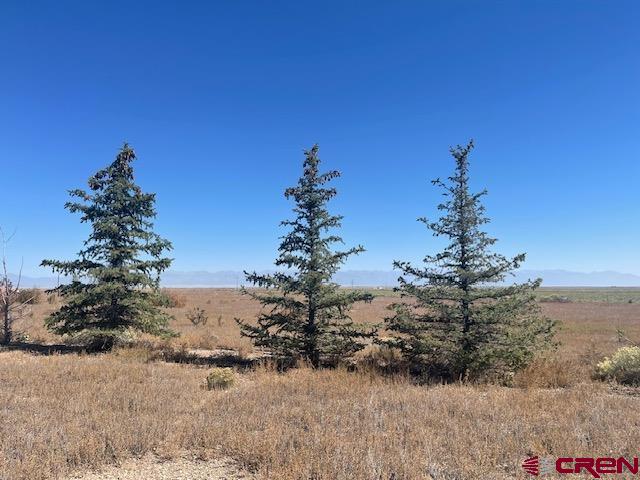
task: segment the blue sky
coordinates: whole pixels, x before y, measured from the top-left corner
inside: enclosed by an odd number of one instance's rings
[[[30,2],[1,0],[0,5],[0,158],[2,190],[1,226],[16,233],[9,252],[15,265],[23,255],[26,274],[46,274],[37,266],[42,258],[72,258],[88,229],[63,209],[67,189],[83,187],[91,174],[110,162],[124,139],[138,150],[137,179],[145,190],[158,192],[157,230],[174,242],[175,270],[263,269],[271,267],[281,230],[277,223],[289,215],[290,206],[281,193],[299,177],[303,149],[318,141],[325,168],[342,170],[333,211],[345,215],[343,235],[348,244],[362,243],[368,251],[348,263],[347,268],[388,270],[393,259],[417,260],[440,246],[415,218],[435,215],[440,195],[428,181],[448,174],[453,166],[447,147],[474,138],[477,146],[472,159],[473,185],[490,189],[485,202],[492,222],[487,229],[501,240],[496,247],[506,254],[528,251],[527,268],[560,268],[582,271],[610,269],[640,274],[639,158],[640,108],[640,5],[634,1],[435,1],[237,2],[87,1]]]

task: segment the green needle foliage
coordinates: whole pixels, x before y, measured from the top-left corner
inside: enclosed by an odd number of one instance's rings
[[[524,253],[510,259],[489,250],[497,240],[490,237],[480,228],[489,221],[480,199],[488,192],[470,193],[468,156],[474,145],[471,141],[466,147],[458,146],[450,150],[456,164],[455,172],[446,183],[438,179],[431,182],[444,190],[445,200],[437,208],[444,213],[438,221],[432,222],[424,218],[419,219],[437,236],[448,239],[448,245],[439,253],[424,257],[425,267],[416,268],[407,262],[394,261],[394,267],[402,271],[398,289],[403,297],[413,298],[414,302],[403,302],[392,305],[394,315],[386,320],[393,337],[384,343],[401,350],[414,372],[428,377],[446,380],[473,379],[490,376],[508,376],[527,365],[537,351],[551,345],[555,323],[541,316],[533,292],[541,283],[540,279],[516,285],[500,287],[495,284],[501,281],[525,260]]]
[[[336,189],[324,185],[341,174],[337,170],[319,174],[318,146],[314,145],[311,150],[305,152],[304,171],[296,186],[286,189],[285,197],[295,200],[295,219],[281,222],[284,226],[290,227],[290,232],[282,238],[276,265],[286,268],[289,273],[277,273],[272,275],[246,274],[247,281],[260,288],[267,288],[266,292],[242,289],[244,293],[261,302],[266,311],[259,316],[257,327],[237,319],[243,335],[252,338],[256,346],[265,347],[276,355],[291,359],[304,359],[316,367],[326,362],[333,363],[350,355],[362,348],[364,339],[373,335],[374,331],[353,323],[348,314],[354,302],[372,300],[372,294],[361,291],[343,291],[331,280],[341,264],[351,255],[365,251],[361,245],[345,251],[333,251],[331,245],[342,241],[341,237],[327,232],[341,226],[342,217],[331,215],[326,208],[327,202],[336,195]]]
[[[133,330],[159,335],[172,335],[167,327],[170,317],[159,309],[158,285],[160,273],[170,266],[171,259],[162,257],[164,251],[172,248],[171,243],[154,233],[151,219],[155,217],[155,194],[144,193],[134,182],[132,163],[136,157],[132,148],[125,143],[112,164],[98,172],[88,180],[90,192],[78,189],[68,192],[80,200],[66,203],[65,208],[73,213],[80,212],[82,221],[91,224],[92,231],[77,259],[70,261],[44,260],[41,265],[50,267],[55,271],[73,278],[72,282],[55,289],[67,303],[46,319],[46,326],[55,333],[87,338],[95,348],[110,348],[117,339]]]

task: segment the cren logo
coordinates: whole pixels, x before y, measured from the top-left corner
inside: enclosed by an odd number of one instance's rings
[[[554,463],[552,459],[543,457],[534,456],[526,459],[522,462],[522,467],[525,471],[531,475],[535,476],[544,475],[550,473],[554,470]]]

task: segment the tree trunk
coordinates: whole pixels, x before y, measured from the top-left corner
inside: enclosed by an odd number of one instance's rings
[[[314,368],[319,368],[320,358],[317,343],[316,310],[311,305],[309,308],[307,332],[306,355]]]
[[[3,344],[7,345],[11,342],[12,338],[11,319],[11,315],[8,303],[5,303],[3,310],[3,328],[4,332],[3,339]]]

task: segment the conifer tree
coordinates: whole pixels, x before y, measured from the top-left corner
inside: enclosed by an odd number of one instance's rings
[[[455,173],[445,182],[438,179],[431,182],[444,190],[445,200],[437,208],[444,214],[434,223],[424,218],[419,218],[434,235],[448,239],[448,245],[439,253],[424,257],[425,266],[416,268],[408,262],[396,261],[393,266],[402,272],[398,289],[403,297],[412,298],[413,302],[400,302],[392,305],[393,315],[385,320],[393,338],[384,343],[400,350],[416,373],[447,380],[509,374],[525,366],[537,351],[551,345],[554,326],[554,322],[541,316],[533,292],[541,283],[540,279],[510,286],[498,286],[506,277],[524,261],[525,253],[509,258],[490,251],[496,240],[483,231],[482,226],[489,222],[480,199],[488,192],[471,193],[469,187],[469,154],[473,147],[472,140],[468,145],[452,148],[451,153],[456,162]]]
[[[81,222],[90,224],[92,231],[75,261],[44,260],[41,265],[50,267],[56,272],[74,278],[69,284],[61,285],[55,289],[67,303],[46,319],[47,328],[58,334],[79,335],[88,338],[95,348],[110,348],[115,340],[130,330],[159,335],[171,335],[167,326],[170,317],[157,306],[161,304],[158,290],[159,274],[170,266],[171,259],[163,257],[163,252],[172,248],[171,243],[154,233],[152,220],[155,216],[155,194],[144,193],[134,181],[133,162],[136,157],[133,149],[125,143],[112,164],[88,179],[89,192],[79,189],[69,191],[70,195],[80,200],[67,202],[65,208],[71,212],[81,214]]]
[[[318,146],[314,145],[305,155],[303,174],[296,186],[286,189],[285,197],[295,201],[295,219],[281,222],[283,226],[290,227],[290,232],[283,237],[275,264],[280,267],[286,267],[287,271],[268,275],[245,272],[247,281],[257,287],[266,288],[266,292],[243,289],[244,293],[259,301],[265,308],[255,326],[238,319],[242,334],[253,339],[256,346],[265,347],[276,355],[292,359],[304,359],[316,367],[325,362],[333,362],[349,356],[364,346],[363,340],[375,333],[351,322],[349,311],[355,301],[372,301],[372,295],[363,291],[344,291],[330,279],[349,256],[365,251],[359,246],[343,251],[332,251],[332,243],[342,243],[341,237],[328,231],[340,228],[342,217],[331,215],[327,209],[327,202],[336,195],[336,188],[323,186],[341,174],[337,170],[319,174]]]

